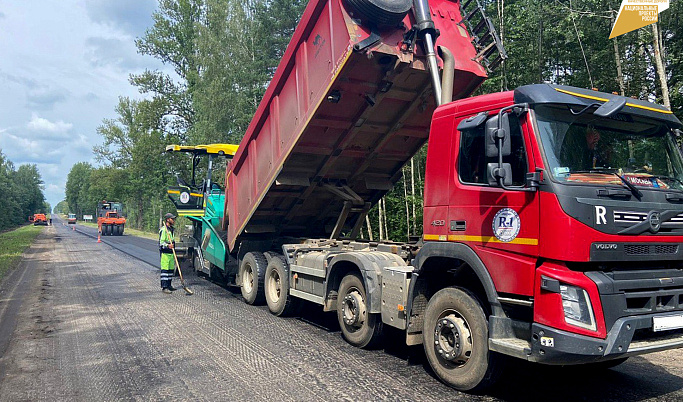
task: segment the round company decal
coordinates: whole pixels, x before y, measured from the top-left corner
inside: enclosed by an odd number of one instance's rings
[[[190,197],[189,193],[185,192],[182,192],[180,195],[180,199],[181,203],[185,204],[189,202]]]
[[[521,222],[517,212],[509,208],[505,208],[498,211],[494,217],[492,224],[494,234],[496,238],[503,242],[509,242],[515,239],[519,233]]]

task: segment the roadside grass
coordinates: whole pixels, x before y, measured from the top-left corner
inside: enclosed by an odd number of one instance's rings
[[[32,243],[37,235],[43,230],[44,226],[38,226],[28,225],[0,234],[0,281],[4,276],[20,259],[22,254]]]
[[[127,234],[140,237],[157,240],[157,234],[155,233],[148,232],[130,228],[126,226],[124,230],[124,235]],[[89,226],[87,227],[97,228],[98,226],[96,223],[79,221],[77,225]]]

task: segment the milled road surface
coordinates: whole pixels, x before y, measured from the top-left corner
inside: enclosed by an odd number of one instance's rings
[[[68,400],[73,401],[113,400],[257,400],[261,401],[398,400],[528,400],[541,398],[555,400],[683,400],[683,352],[679,350],[633,358],[616,369],[594,374],[583,370],[540,367],[517,362],[511,364],[500,384],[483,397],[458,393],[438,382],[428,371],[421,347],[403,347],[400,334],[392,332],[384,350],[367,351],[351,347],[342,340],[333,314],[320,314],[314,305],[300,318],[276,318],[264,307],[248,306],[242,301],[238,290],[228,290],[187,272],[187,282],[196,294],[188,297],[180,290],[169,296],[160,291],[157,268],[58,223],[47,228],[25,255],[25,259],[0,286],[0,337],[11,337],[4,350],[0,341],[0,401]],[[126,241],[138,242],[132,235]]]

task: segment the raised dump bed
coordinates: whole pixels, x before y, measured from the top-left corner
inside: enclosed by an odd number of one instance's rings
[[[414,17],[410,12],[399,25],[373,31],[362,25],[347,10],[341,0],[312,0],[307,7],[273,79],[265,94],[232,162],[228,167],[224,227],[228,232],[228,247],[234,253],[238,240],[253,236],[342,237],[356,235],[370,206],[385,194],[401,176],[401,168],[427,140],[431,118],[435,105],[426,58],[413,28]],[[485,69],[475,60],[477,54],[462,20],[459,1],[429,0],[429,10],[440,35],[435,44],[448,48],[455,56],[453,99],[469,96],[486,77]]]

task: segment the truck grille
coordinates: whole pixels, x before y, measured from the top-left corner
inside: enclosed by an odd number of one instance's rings
[[[663,268],[658,269],[654,267],[650,269],[628,270],[616,270],[609,272],[591,272],[585,273],[598,285],[603,305],[605,322],[609,330],[617,319],[628,316],[679,311],[683,310],[683,269],[671,268]]]
[[[674,254],[678,253],[678,245],[642,245],[624,244],[624,250],[627,255],[655,255],[670,254]]]
[[[627,224],[631,225],[643,222],[647,219],[648,213],[646,212],[622,211],[613,211],[613,219],[615,223]],[[662,223],[662,226],[667,227],[683,227],[683,213],[682,213],[675,216],[667,221]]]

